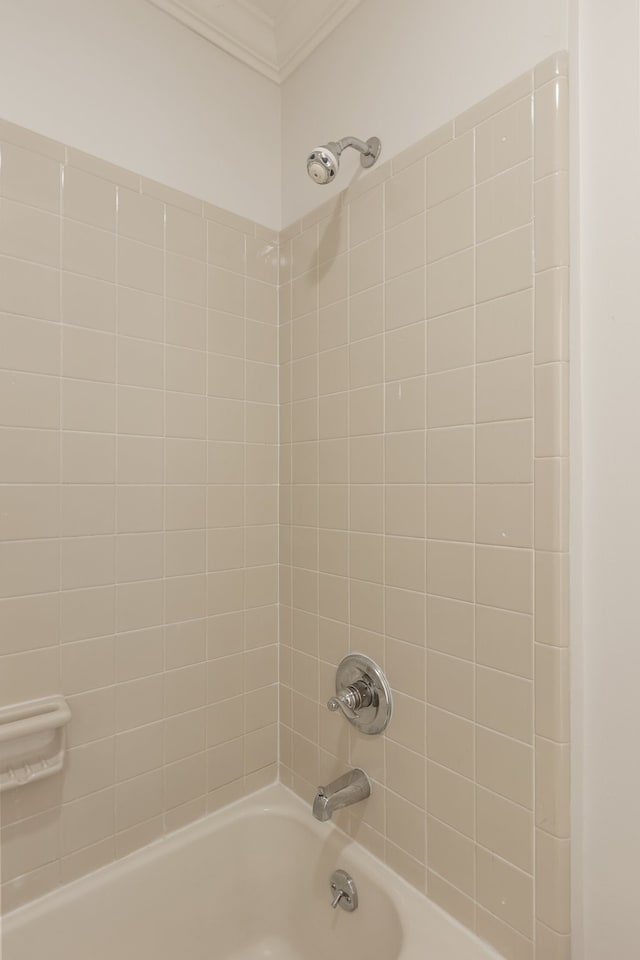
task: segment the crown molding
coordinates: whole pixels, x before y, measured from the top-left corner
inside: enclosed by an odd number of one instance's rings
[[[360,4],[363,0],[325,0],[324,4],[290,3],[277,19],[272,18],[250,0],[238,0],[234,2],[207,4],[205,0],[146,0],[202,37],[274,82],[281,84],[345,18]]]
[[[280,82],[284,81],[319,45],[363,0],[337,0],[328,6],[324,14],[319,17],[311,13],[306,3],[300,6],[292,5],[276,26],[276,42],[279,48],[279,66]]]
[[[254,11],[243,4],[223,4],[206,11],[195,0],[147,0],[152,4],[207,40],[276,83],[280,83],[280,73],[277,62],[274,37],[271,26],[256,15]]]

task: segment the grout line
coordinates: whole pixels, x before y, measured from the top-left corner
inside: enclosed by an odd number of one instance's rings
[[[311,228],[315,238],[315,265],[313,269],[315,288],[315,341],[316,345],[315,356],[315,398],[316,416],[314,445],[317,463],[314,487],[316,500],[315,509],[315,585],[316,597],[315,632],[315,655],[317,714],[318,742],[319,741],[320,713],[322,707],[320,696],[320,509],[320,496],[319,469],[321,424],[320,407],[321,403],[320,394],[320,269],[320,221]],[[314,747],[316,759],[316,777],[320,780],[320,747],[319,742]],[[293,606],[293,589],[292,591],[292,610]]]
[[[247,414],[248,407],[247,394],[247,341],[248,337],[247,292],[248,248],[246,233],[243,237],[243,261],[244,267],[242,284],[243,368],[243,386],[242,437],[243,446],[242,455],[243,472],[242,477],[242,613],[242,742],[242,791],[246,794],[247,770],[247,732],[246,728],[247,704],[247,574]]]
[[[167,532],[166,528],[167,510],[167,475],[168,471],[167,456],[167,346],[166,341],[167,319],[167,209],[166,204],[162,202],[163,239],[162,250],[162,359],[163,366],[162,445],[163,478],[162,489],[162,560],[163,654],[162,700],[162,724],[161,731],[162,753],[162,798],[161,811],[162,833],[166,834],[167,822],[167,800],[166,779],[167,757],[167,734],[166,730],[167,704],[167,635],[166,554]]]
[[[533,692],[531,724],[533,741],[532,762],[532,799],[534,814],[532,829],[532,868],[533,878],[532,901],[532,915],[534,950],[536,950],[536,930],[537,910],[536,887],[537,868],[536,819],[535,814],[537,794],[535,750],[536,730],[536,698],[535,653],[536,619],[535,615],[536,601],[535,557],[536,553],[534,548],[532,567],[532,632],[531,671]],[[532,230],[531,252],[532,298],[532,335],[534,353],[532,354],[531,407],[533,414],[531,444],[532,472],[532,499],[531,508],[532,530],[532,545],[535,549],[536,511],[535,480],[536,418],[535,391],[535,345],[536,341],[535,330],[537,281],[536,264],[536,229]],[[534,84],[534,91],[531,96],[531,113],[533,168],[531,188],[531,209],[535,224],[536,165],[535,134],[536,130],[535,113],[535,103],[536,97]]]
[[[424,671],[423,690],[425,719],[424,732],[424,741],[425,839],[424,857],[425,867],[425,894],[428,895],[429,885],[428,873],[429,863],[429,829],[428,825],[429,795],[428,702],[428,678],[429,638],[428,634],[429,602],[428,542],[429,522],[428,505],[429,501],[428,462],[428,386],[429,382],[428,293],[429,233],[429,224],[430,212],[428,204],[428,163],[425,156],[423,176],[425,208],[424,241],[425,260],[423,294],[424,334],[425,341],[424,356],[424,392],[425,396],[423,441],[424,483],[424,514],[425,520],[423,554],[424,572],[424,590],[425,594],[424,607],[425,624],[424,651]]]
[[[477,561],[478,557],[477,542],[477,438],[478,402],[477,349],[478,255],[478,218],[477,214],[478,200],[477,161],[477,126],[471,130],[473,165],[473,197],[472,210],[473,226],[472,230],[474,254],[473,259],[473,438],[473,454],[472,473],[474,490],[472,507],[473,529],[473,544],[472,593],[474,605],[473,628],[473,684],[472,705],[474,729],[473,744],[473,769],[475,786],[473,792],[473,836],[474,847],[473,902],[474,930],[478,928],[478,864],[477,860],[478,842],[478,808],[477,733],[478,729],[477,704],[478,695],[477,644]]]
[[[209,781],[209,773],[207,757],[209,748],[208,723],[208,711],[211,704],[210,698],[209,653],[209,626],[208,577],[209,565],[208,561],[209,541],[209,490],[210,486],[209,465],[209,425],[210,391],[210,325],[209,302],[209,268],[210,260],[209,237],[210,232],[206,219],[204,225],[205,257],[204,326],[205,400],[204,476],[205,482],[205,515],[203,572],[205,595],[204,618],[204,656],[205,686],[204,734],[205,792],[205,809],[208,810]]]
[[[117,592],[118,594],[117,543],[115,539],[118,531],[119,519],[118,507],[119,455],[119,355],[118,343],[120,319],[119,276],[118,264],[119,259],[120,195],[121,186],[115,185],[115,204],[114,243],[115,247],[114,264],[114,300],[115,306],[114,329],[114,471],[113,479],[114,499],[114,647],[113,651],[114,663],[114,688],[116,684],[117,670],[117,638],[119,634]],[[113,716],[113,783],[114,787],[113,806],[113,831],[115,836],[117,819],[117,756],[119,739],[117,735],[118,728],[117,717],[117,696],[114,689]],[[115,854],[115,840],[112,852]]]
[[[59,370],[58,401],[59,406],[58,439],[58,485],[57,500],[58,522],[62,527],[62,499],[64,467],[64,442],[63,422],[64,400],[63,386],[64,352],[63,280],[64,210],[65,165],[63,161],[59,166],[59,195],[58,212],[59,222],[58,226],[59,244],[58,279],[58,296],[59,348],[58,354]],[[58,546],[57,625],[58,630],[57,647],[57,673],[58,691],[63,692],[62,660],[61,649],[62,627],[62,559],[60,542]],[[58,884],[60,881],[60,865],[63,853],[62,830],[62,820],[60,816],[57,831]]]
[[[277,256],[276,267],[276,306],[277,316],[276,339],[276,392],[278,411],[276,441],[276,486],[277,492],[276,515],[276,554],[275,558],[277,574],[276,593],[276,653],[277,657],[276,676],[276,781],[280,783],[281,759],[281,731],[282,727],[280,690],[281,690],[281,559],[280,541],[281,521],[281,493],[282,489],[281,474],[281,409],[281,380],[280,343],[282,334],[281,321],[281,285],[280,280],[282,252],[279,237],[276,243]]]

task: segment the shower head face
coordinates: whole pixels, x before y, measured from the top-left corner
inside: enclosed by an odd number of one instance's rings
[[[307,159],[307,171],[310,178],[316,183],[322,185],[327,184],[334,180],[337,175],[339,168],[339,155],[328,146],[324,145],[315,148],[309,155]]]

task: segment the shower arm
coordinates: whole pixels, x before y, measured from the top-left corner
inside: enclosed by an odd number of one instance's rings
[[[375,151],[370,143],[363,141],[356,137],[348,136],[341,139],[333,144],[336,148],[336,153],[339,156],[345,148],[351,147],[357,150],[364,156],[375,156]]]
[[[357,150],[361,155],[360,163],[362,167],[368,168],[374,165],[380,154],[381,150],[381,144],[379,138],[373,137],[367,141],[363,141],[357,137],[347,136],[338,141],[327,144],[327,147],[334,152],[338,159],[345,148],[351,147]]]

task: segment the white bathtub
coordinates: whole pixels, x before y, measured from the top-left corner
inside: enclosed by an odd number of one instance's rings
[[[479,960],[498,956],[335,827],[314,821],[309,808],[283,787],[276,784],[4,917],[2,960],[206,960],[460,960]],[[360,902],[355,913],[330,908],[329,876],[337,868],[345,869],[356,881]]]

